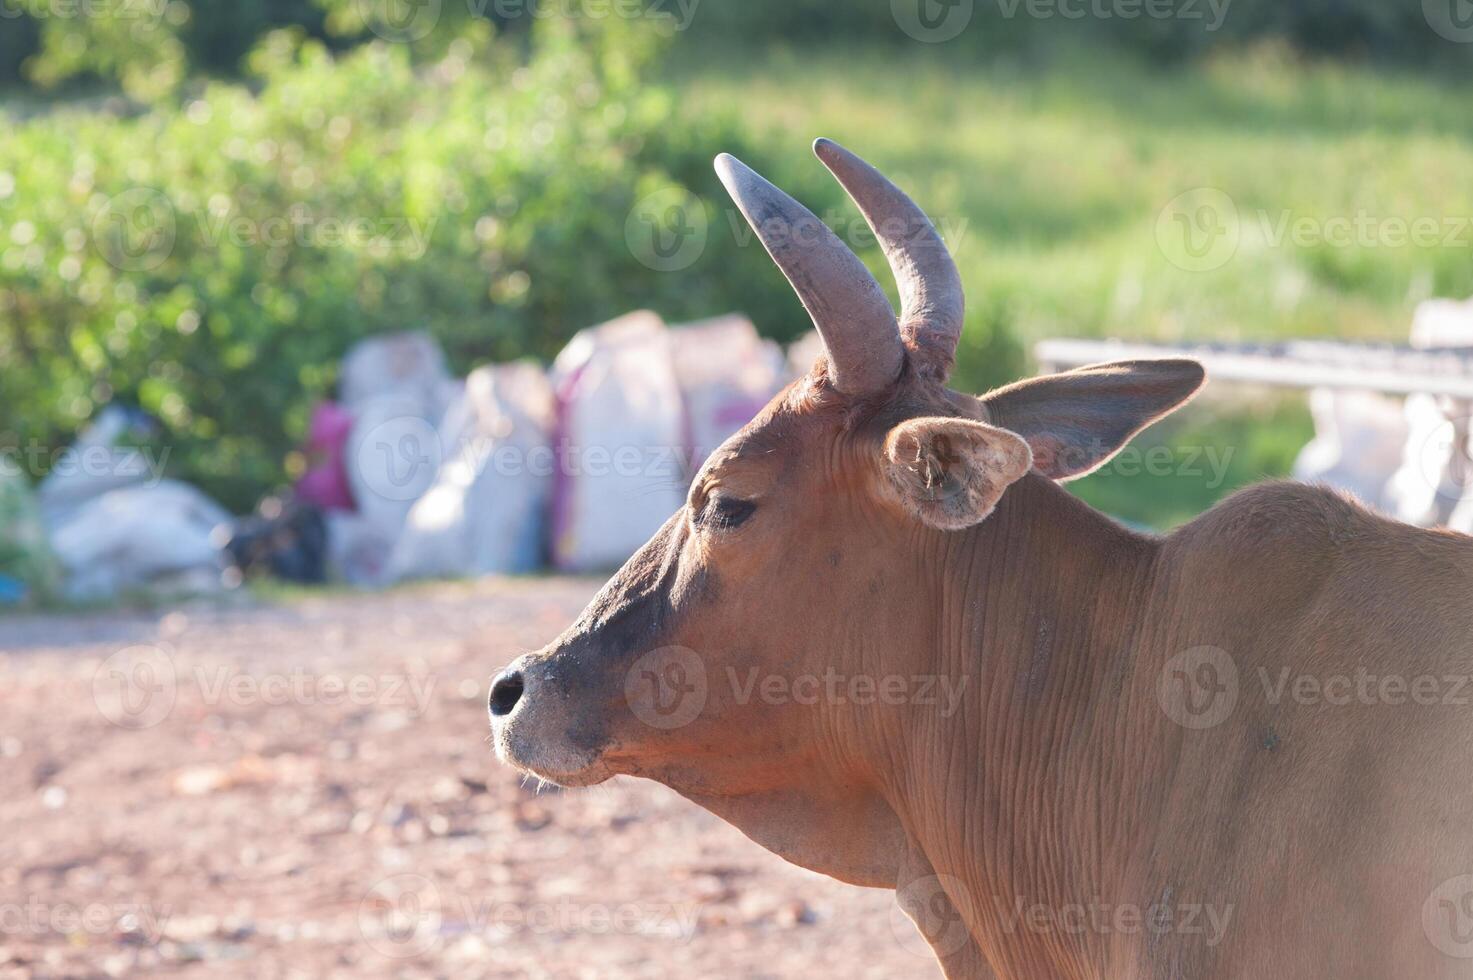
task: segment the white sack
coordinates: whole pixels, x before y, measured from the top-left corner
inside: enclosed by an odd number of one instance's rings
[[[161,579],[198,573],[193,581],[218,583],[225,563],[222,545],[231,516],[197,489],[181,482],[166,480],[159,483],[125,487],[103,493],[76,508],[52,530],[51,545],[68,573],[67,594],[74,599],[108,598],[125,589],[148,587]]]
[[[446,457],[431,488],[414,504],[388,563],[386,577],[390,580],[531,572],[541,564],[544,525],[553,482],[551,439],[554,411],[552,387],[543,371],[533,363],[520,363],[479,368],[468,377],[462,396],[448,409],[439,433]]]
[[[355,419],[346,445],[345,458],[349,482],[360,518],[375,529],[378,536],[391,542],[396,540],[414,503],[433,485],[445,456],[439,433],[443,413],[429,406],[409,392],[400,392],[371,397],[355,406]]]
[[[402,333],[373,337],[356,344],[342,360],[339,378],[339,402],[351,411],[371,399],[391,393],[401,394],[414,400],[435,417],[444,409],[448,386],[452,383],[442,351],[434,339],[425,333]]]
[[[1408,432],[1401,466],[1390,481],[1389,494],[1394,515],[1402,520],[1423,526],[1444,525],[1473,532],[1473,485],[1467,472],[1470,448],[1467,439],[1467,420],[1473,409],[1465,402],[1420,393],[1407,397],[1405,410]],[[1473,347],[1473,302],[1438,299],[1420,303],[1415,313],[1411,333],[1411,346],[1421,349]]]
[[[671,329],[676,379],[683,395],[689,476],[693,476],[711,452],[752,419],[785,384],[785,357],[779,345],[761,338],[748,317],[734,314]]]
[[[43,520],[49,527],[55,527],[68,518],[87,501],[118,488],[155,482],[161,478],[165,460],[141,449],[118,444],[127,442],[130,434],[151,435],[155,423],[136,409],[109,404],[82,431],[37,488],[37,498]]]
[[[328,511],[323,514],[327,535],[327,562],[331,578],[358,586],[376,586],[383,582],[396,538],[385,535],[380,527],[355,513],[342,511]]]
[[[682,398],[673,365],[671,336],[658,316],[649,312],[638,312],[578,333],[556,359],[552,374],[560,405],[554,455],[551,549],[554,565],[562,571],[587,572],[617,567],[635,551],[683,504],[686,490]]]
[[[1387,485],[1400,464],[1407,438],[1408,426],[1401,404],[1395,399],[1372,392],[1341,391],[1319,388],[1310,393],[1310,405],[1316,428],[1316,436],[1300,453],[1293,467],[1293,475],[1296,480],[1326,484],[1352,494],[1370,507],[1389,511],[1394,506]]]

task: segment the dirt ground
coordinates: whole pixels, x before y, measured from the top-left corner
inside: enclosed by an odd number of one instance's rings
[[[157,612],[0,616],[0,978],[103,977],[398,978],[939,977],[928,952],[887,893],[848,887],[790,866],[658,784],[624,778],[587,791],[540,791],[497,763],[486,740],[486,683],[502,664],[554,637],[594,592],[596,582],[550,579],[439,586],[374,595],[182,605]]]

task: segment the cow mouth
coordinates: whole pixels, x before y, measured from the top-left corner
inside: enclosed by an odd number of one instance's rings
[[[578,788],[596,785],[607,780],[614,774],[601,758],[596,757],[580,765],[563,752],[548,753],[534,749],[519,748],[512,740],[498,736],[495,739],[497,757],[501,762],[542,781],[564,788]]]
[[[566,788],[578,788],[599,784],[614,775],[602,751],[578,747],[566,737],[540,735],[535,730],[538,726],[524,712],[507,718],[492,717],[492,739],[498,759],[503,763],[546,782]]]

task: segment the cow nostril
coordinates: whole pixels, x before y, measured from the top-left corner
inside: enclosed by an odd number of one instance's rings
[[[523,694],[524,688],[523,674],[518,670],[508,670],[501,673],[493,682],[490,693],[489,709],[492,716],[500,717],[510,714]]]

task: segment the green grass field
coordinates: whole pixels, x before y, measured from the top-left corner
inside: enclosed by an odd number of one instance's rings
[[[1473,118],[1467,111],[1473,84],[1338,65],[1304,63],[1273,47],[1170,70],[1147,68],[1091,51],[1031,65],[948,60],[944,49],[918,46],[867,51],[681,52],[669,69],[693,113],[739,106],[773,160],[793,161],[816,134],[836,137],[889,172],[928,209],[953,246],[975,311],[1003,320],[1025,345],[1049,336],[1225,341],[1310,337],[1404,341],[1418,300],[1473,293]],[[1210,447],[1228,456],[1223,476],[1105,473],[1077,484],[1083,496],[1123,517],[1160,527],[1179,523],[1239,485],[1284,473],[1312,431],[1300,397],[1218,388],[1213,397],[1147,438],[1182,449],[1180,459]],[[993,379],[963,348],[958,385]]]

